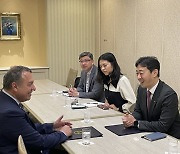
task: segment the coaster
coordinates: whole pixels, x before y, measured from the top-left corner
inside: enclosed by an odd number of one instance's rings
[[[95,121],[91,120],[88,122],[84,122],[84,120],[81,120],[82,123],[89,124]]]
[[[166,151],[165,154],[172,154],[170,153]],[[176,154],[180,154],[179,152],[177,153],[173,153]]]
[[[79,142],[77,143],[83,146],[89,146],[95,144],[93,142],[89,142],[91,143],[87,145],[83,144],[82,140],[81,142]]]
[[[139,141],[139,138],[135,137],[132,139],[135,141]]]

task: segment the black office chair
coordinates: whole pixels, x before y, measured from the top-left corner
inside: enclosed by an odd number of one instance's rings
[[[80,77],[76,77],[74,84],[74,87],[77,88],[79,84],[80,80]]]

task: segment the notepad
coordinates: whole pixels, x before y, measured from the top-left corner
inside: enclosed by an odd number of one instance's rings
[[[71,136],[67,139],[71,140],[78,139],[82,139],[82,129],[85,128],[90,128],[91,130],[91,138],[100,137],[104,136],[103,135],[103,134],[93,127],[91,125],[90,127],[86,127],[74,128],[72,130],[72,136]]]
[[[153,132],[155,133],[148,134],[141,137],[150,141],[153,141],[161,139],[166,138],[167,135],[163,133],[157,132]]]
[[[119,136],[128,135],[132,134],[141,133],[142,131],[135,127],[133,127],[125,128],[123,124],[118,124],[120,125],[115,125],[105,126],[105,128]]]
[[[84,105],[78,104],[75,104],[71,105],[71,108],[74,109],[85,109],[87,107]]]

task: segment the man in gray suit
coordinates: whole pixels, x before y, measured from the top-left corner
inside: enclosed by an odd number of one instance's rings
[[[80,82],[77,88],[70,88],[69,91],[69,95],[71,96],[83,98],[88,98],[93,99],[97,101],[104,102],[104,92],[103,83],[101,83],[97,82],[96,78],[97,74],[97,68],[93,63],[93,55],[89,52],[84,52],[79,55],[79,59],[80,65],[82,69],[81,75]]]
[[[160,64],[156,57],[140,57],[142,58],[138,59],[135,65],[136,67],[136,71],[137,77],[140,83],[137,94],[137,99],[135,109],[132,115],[125,115],[122,119],[125,126],[126,127],[134,126],[139,128],[141,130],[146,131],[157,132],[161,132],[166,133],[180,139],[180,117],[178,109],[178,98],[176,92],[169,86],[165,83],[159,79],[160,68]]]

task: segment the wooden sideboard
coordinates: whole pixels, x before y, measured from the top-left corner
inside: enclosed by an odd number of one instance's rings
[[[36,66],[38,67],[29,67],[32,71],[33,72],[33,76],[35,80],[44,79],[49,79],[49,67],[40,67]],[[1,67],[0,70],[0,80],[1,84],[3,81],[3,77],[10,68],[11,67]]]

